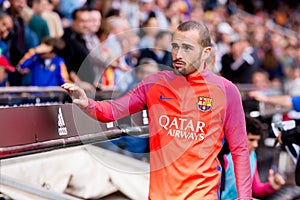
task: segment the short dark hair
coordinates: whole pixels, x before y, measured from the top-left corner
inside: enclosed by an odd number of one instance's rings
[[[82,12],[87,12],[91,10],[87,7],[85,6],[83,7],[81,7],[74,10],[71,15],[72,19],[72,20],[76,20],[77,18],[77,13]]]
[[[37,4],[41,3],[41,0],[27,0],[27,4],[29,7],[33,7],[31,6],[35,3],[39,3]],[[48,2],[48,3],[52,4],[52,1],[51,0],[47,0]]]
[[[157,65],[158,67],[158,64],[155,60],[151,58],[145,58],[147,57],[143,58],[139,61],[139,65],[146,65],[150,64],[153,65]]]
[[[162,30],[160,31],[156,34],[155,39],[156,40],[162,39],[164,36],[169,34],[170,36],[171,34],[171,32],[166,30]]]
[[[11,18],[12,22],[13,21],[11,15],[10,15],[7,13],[3,11],[0,11],[0,19],[2,19],[6,17],[7,17]]]
[[[200,41],[198,41],[202,47],[206,47],[211,46],[211,41],[210,34],[208,29],[205,25],[200,23],[196,21],[187,21],[182,23],[177,27],[178,32],[179,31],[183,31],[182,32],[193,30],[194,30],[198,31],[199,35]]]
[[[263,69],[259,68],[261,69],[256,69],[253,71],[252,78],[256,73],[257,75],[257,73],[266,75],[266,78],[267,76],[269,80],[269,75],[267,70]]]
[[[265,130],[265,129],[262,122],[258,119],[255,118],[248,115],[245,116],[246,122],[246,126],[247,134],[252,133],[250,134],[256,135],[260,135],[262,136]]]
[[[52,52],[56,53],[63,49],[65,47],[65,43],[63,39],[59,38],[51,37],[44,37],[42,41],[42,43],[46,44],[47,45],[52,46],[53,48]]]

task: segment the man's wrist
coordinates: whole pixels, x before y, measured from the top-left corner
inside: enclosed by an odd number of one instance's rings
[[[79,106],[82,110],[86,110],[91,108],[92,106],[93,108],[93,101],[90,99],[87,100],[87,105],[79,105]]]

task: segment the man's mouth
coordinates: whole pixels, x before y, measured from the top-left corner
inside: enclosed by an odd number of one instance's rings
[[[175,69],[179,69],[184,67],[186,64],[185,62],[181,61],[175,61],[177,60],[173,61],[173,66]]]

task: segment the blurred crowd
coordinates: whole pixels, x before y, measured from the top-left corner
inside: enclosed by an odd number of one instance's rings
[[[1,86],[58,86],[65,82],[75,82],[91,94],[97,90],[106,90],[117,89],[123,93],[129,89],[131,84],[138,81],[135,69],[141,66],[140,61],[144,58],[148,58],[159,65],[158,70],[170,70],[172,63],[170,49],[170,43],[173,31],[179,23],[188,20],[204,21],[210,30],[213,39],[214,49],[214,54],[208,61],[208,65],[213,71],[238,84],[254,84],[260,89],[269,94],[277,94],[284,93],[296,95],[300,94],[300,78],[299,62],[300,46],[298,40],[300,33],[299,28],[300,18],[299,5],[292,1],[257,1],[209,0],[205,1],[187,0],[71,0],[1,0],[0,27],[0,51],[1,57],[0,80]]]
[[[267,1],[218,1],[172,0],[127,0],[123,1],[115,0],[102,1],[98,0],[1,0],[2,9],[0,18],[1,28],[0,43],[2,62],[1,86],[51,86],[60,85],[64,82],[76,82],[89,92],[97,90],[117,89],[123,92],[128,90],[130,83],[136,81],[136,76],[131,71],[140,65],[141,58],[152,58],[159,66],[159,70],[167,70],[171,68],[170,44],[172,32],[180,22],[188,20],[204,21],[209,28],[213,39],[215,53],[208,62],[213,71],[236,83],[254,83],[263,89],[271,87],[277,92],[299,93],[299,65],[298,24],[300,20],[297,4],[284,1],[277,1],[271,4]],[[261,75],[252,76],[258,69]]]

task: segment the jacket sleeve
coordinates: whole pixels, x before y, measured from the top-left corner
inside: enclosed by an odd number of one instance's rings
[[[30,49],[23,57],[20,61],[19,64],[18,64],[21,69],[29,68],[30,70],[33,66],[33,63],[36,62],[36,58],[37,60],[39,56],[36,53],[34,49]]]
[[[269,182],[263,183],[261,182],[258,171],[257,167],[257,163],[254,170],[254,174],[252,186],[253,192],[253,196],[258,198],[265,197],[274,193],[277,190],[274,190],[271,186]]]
[[[110,122],[124,117],[142,110],[145,109],[146,105],[146,88],[144,85],[143,81],[142,81],[131,91],[125,95],[115,100],[105,101],[97,101],[90,99],[89,100],[89,104],[87,108],[83,109],[82,110],[87,114],[93,118],[98,120],[102,122]]]
[[[291,97],[292,105],[293,105],[293,109],[294,109],[298,112],[300,112],[300,96],[293,96],[295,97]]]
[[[226,136],[232,156],[233,161],[234,165],[234,171],[235,175],[238,194],[238,198],[245,200],[252,199],[252,181],[250,167],[250,162],[248,148],[248,142],[247,137],[245,120],[244,111],[242,106],[241,97],[239,92],[237,88],[230,82],[225,83],[226,97],[226,109],[224,123],[224,127]]]
[[[63,85],[63,83],[68,83],[73,82],[70,79],[69,72],[68,74],[67,68],[63,59],[59,59],[60,75],[60,81]]]

